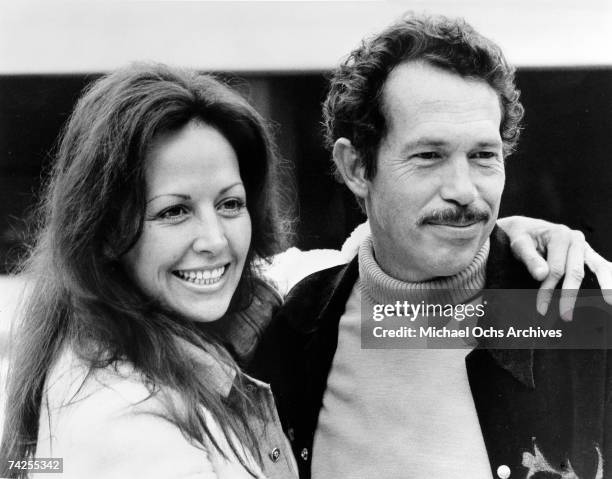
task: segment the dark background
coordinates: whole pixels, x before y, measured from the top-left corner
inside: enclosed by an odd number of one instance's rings
[[[517,153],[507,160],[507,182],[500,215],[521,214],[563,223],[583,231],[595,249],[610,259],[612,252],[612,68],[520,69],[517,78],[526,112],[525,128]],[[240,79],[232,78],[232,84],[248,96],[262,114],[272,121],[281,154],[294,169],[298,219],[296,223],[297,245],[301,248],[339,247],[344,239],[363,217],[347,189],[333,180],[328,152],[322,147],[320,105],[325,95],[326,82],[324,74],[241,74]],[[41,177],[52,156],[57,137],[82,88],[98,74],[83,75],[22,75],[0,76],[0,272],[9,272],[19,254],[26,224],[25,219],[35,200]]]

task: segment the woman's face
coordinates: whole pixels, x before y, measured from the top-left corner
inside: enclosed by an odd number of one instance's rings
[[[194,321],[205,322],[218,320],[227,310],[242,273],[251,240],[251,221],[246,205],[246,193],[241,179],[237,157],[230,143],[217,129],[200,122],[192,121],[179,130],[156,138],[148,152],[145,169],[147,203],[143,231],[136,244],[123,258],[124,266],[140,288],[149,296],[162,302],[165,306]]]

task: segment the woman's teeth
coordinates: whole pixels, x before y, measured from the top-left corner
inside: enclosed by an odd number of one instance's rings
[[[180,270],[174,271],[174,274],[183,280],[200,285],[210,285],[218,282],[227,268],[223,266],[218,268],[212,269],[195,270],[185,271]]]

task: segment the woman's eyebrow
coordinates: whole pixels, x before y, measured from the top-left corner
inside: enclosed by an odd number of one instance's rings
[[[152,201],[158,198],[166,196],[171,196],[176,197],[183,200],[189,200],[192,198],[188,195],[179,194],[171,193],[165,193],[167,194],[163,194],[157,195],[151,198],[146,201],[146,204],[148,204]]]
[[[228,191],[237,186],[244,186],[242,181],[238,181],[220,190],[219,194],[224,194]]]

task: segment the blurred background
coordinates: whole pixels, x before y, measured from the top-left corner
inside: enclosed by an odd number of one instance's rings
[[[607,0],[538,0],[318,1],[276,1],[258,2],[146,1],[12,2],[0,0],[0,380],[6,364],[7,332],[21,284],[9,275],[22,249],[28,214],[34,204],[42,176],[51,159],[57,136],[82,88],[101,74],[133,60],[153,60],[220,73],[250,98],[261,114],[272,122],[281,153],[295,176],[297,244],[301,249],[339,247],[355,225],[363,219],[350,194],[332,179],[328,152],[322,147],[320,106],[326,92],[326,75],[365,36],[377,31],[409,9],[465,17],[477,29],[501,45],[511,63],[518,67],[518,83],[526,110],[526,127],[517,153],[507,162],[507,184],[502,203],[502,215],[519,214],[540,217],[581,229],[594,247],[610,260],[612,256],[612,3]]]

